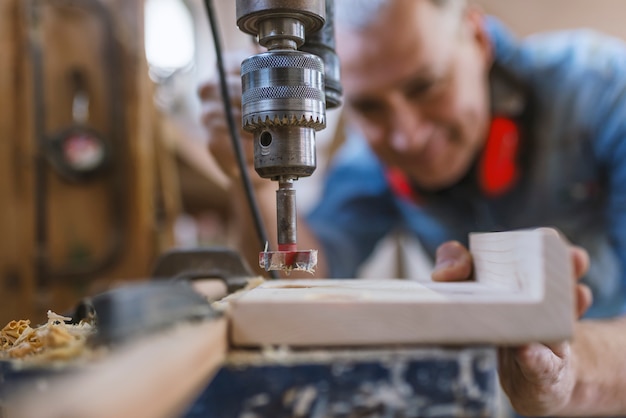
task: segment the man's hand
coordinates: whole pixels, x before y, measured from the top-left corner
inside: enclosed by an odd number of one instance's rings
[[[561,342],[552,344],[535,343],[516,347],[508,347],[499,349],[499,373],[501,384],[516,411],[521,414],[534,416],[558,414],[566,408],[571,399],[577,380],[577,363],[569,342]],[[436,281],[458,281],[471,279],[473,274],[471,254],[464,246],[454,240],[443,244],[437,250],[435,268],[431,277]],[[571,247],[571,257],[574,269],[573,282],[576,294],[576,313],[579,318],[591,305],[592,298],[590,289],[577,282],[586,272],[589,266],[589,258],[585,250],[579,247]]]
[[[204,83],[199,89],[199,95],[202,102],[202,121],[207,130],[209,149],[226,175],[232,179],[239,177],[239,171],[236,161],[230,136],[221,93],[218,74],[216,73],[213,78]],[[254,53],[246,50],[226,53],[224,57],[225,68],[233,116],[241,137],[248,167],[253,181],[260,181],[260,177],[253,171],[253,152],[252,135],[241,128],[242,116],[241,111],[242,91],[240,72],[241,61]]]

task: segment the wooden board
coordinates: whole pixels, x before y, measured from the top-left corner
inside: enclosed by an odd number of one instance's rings
[[[573,330],[574,314],[573,299],[574,295],[572,265],[567,245],[552,229],[542,229],[496,233],[474,234],[470,235],[470,250],[474,257],[476,281],[448,283],[419,282],[389,279],[373,280],[283,280],[269,281],[233,299],[230,306],[231,338],[233,344],[239,346],[279,345],[302,346],[358,346],[430,343],[441,344],[493,343],[498,344],[515,344],[534,341],[550,342],[571,338]]]
[[[180,324],[172,329],[154,335],[146,336],[116,349],[108,356],[95,363],[85,365],[74,373],[41,380],[42,384],[28,386],[12,396],[5,406],[7,417],[16,418],[38,417],[43,418],[66,417],[101,418],[120,417],[153,418],[181,416],[193,401],[207,385],[221,366],[227,352],[226,321],[222,318],[194,324]]]

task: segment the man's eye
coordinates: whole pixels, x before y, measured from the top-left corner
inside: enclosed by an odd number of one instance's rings
[[[406,90],[405,89],[405,94],[407,98],[416,99],[422,98],[432,91],[435,87],[437,83],[433,79],[428,81],[421,81],[412,85],[408,86]]]
[[[360,101],[352,103],[352,107],[358,112],[364,114],[370,114],[381,111],[385,108],[381,103],[374,101]]]

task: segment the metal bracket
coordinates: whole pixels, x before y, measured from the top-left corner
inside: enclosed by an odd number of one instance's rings
[[[254,275],[243,259],[234,250],[223,248],[206,248],[187,250],[172,250],[159,257],[155,266],[151,281],[132,284],[114,289],[83,300],[76,306],[72,319],[76,323],[84,319],[95,319],[98,331],[93,340],[97,344],[105,344],[122,342],[135,336],[160,330],[184,320],[205,319],[220,317],[221,313],[214,310],[207,298],[192,289],[190,282],[199,279],[217,279],[225,282],[229,294],[245,287],[248,279]]]
[[[151,275],[156,279],[167,279],[191,281],[202,279],[219,279],[225,283],[228,293],[232,293],[241,289],[247,285],[248,279],[255,276],[249,266],[241,256],[232,249],[224,248],[204,248],[200,249],[178,249],[169,251],[160,256]]]

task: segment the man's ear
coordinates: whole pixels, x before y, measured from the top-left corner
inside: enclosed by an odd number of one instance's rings
[[[492,64],[493,58],[493,47],[489,36],[485,27],[485,14],[479,7],[472,5],[473,6],[468,6],[465,12],[466,14],[465,18],[468,25],[468,30],[470,31],[470,35],[475,42],[484,58],[487,68]]]

